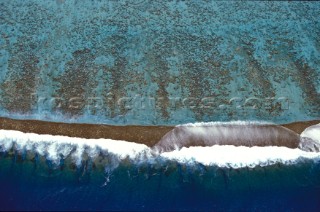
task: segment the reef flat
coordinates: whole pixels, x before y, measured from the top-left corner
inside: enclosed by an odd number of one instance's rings
[[[39,119],[48,121],[90,123],[104,123],[114,125],[175,125],[183,123],[198,122],[244,120],[271,121],[279,124],[300,121],[319,119],[320,97],[320,12],[320,2],[312,1],[152,1],[145,0],[139,1],[122,0],[112,1],[85,0],[81,1],[17,0],[1,0],[0,5],[0,62],[0,116],[12,118]]]

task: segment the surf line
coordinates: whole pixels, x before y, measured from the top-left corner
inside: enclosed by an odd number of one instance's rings
[[[279,125],[257,122],[242,122],[237,121],[235,122],[220,122],[202,123],[179,125],[162,137],[162,139],[152,148],[156,151],[161,152],[170,152],[184,147],[201,146],[227,145],[238,146],[252,147],[256,146],[265,147],[269,146],[286,147],[294,149],[298,148],[305,151],[314,152],[319,152],[320,148],[320,141],[314,136],[304,136],[302,137],[297,133],[285,127]],[[306,135],[308,131],[313,130],[320,130],[320,125],[312,125],[304,130],[302,135]]]
[[[178,148],[193,146],[231,145],[240,146],[283,146],[291,148],[300,148],[304,150],[313,151],[319,147],[313,148],[317,143],[311,143],[305,139],[301,143],[301,138],[299,134],[304,131],[307,127],[318,124],[320,120],[297,122],[280,125],[270,124],[255,122],[218,122],[190,124],[175,126],[142,126],[134,125],[120,126],[97,124],[52,122],[39,120],[21,120],[6,118],[0,118],[0,129],[11,130],[15,130],[28,133],[46,134],[95,139],[102,138],[116,140],[120,140],[144,144],[160,151],[171,151]]]

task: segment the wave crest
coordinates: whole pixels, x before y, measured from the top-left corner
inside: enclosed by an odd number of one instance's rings
[[[284,127],[276,125],[261,123],[258,124],[249,122],[237,122],[227,123],[220,122],[216,123],[199,123],[195,124],[179,125],[169,132],[153,147],[161,152],[172,151],[183,147],[198,146],[228,145],[254,147],[255,146],[282,146],[290,148],[298,148],[300,141],[300,136],[296,133]]]
[[[303,151],[297,148],[293,149],[286,147],[269,146],[261,147],[255,147],[228,145],[216,145],[204,147],[183,147],[179,150],[174,150],[170,152],[163,152],[163,153],[152,151],[155,150],[146,146],[146,145],[123,141],[119,141],[107,139],[92,139],[74,138],[63,136],[41,135],[30,133],[23,133],[18,131],[0,130],[0,153],[12,155],[19,155],[28,160],[33,160],[37,155],[49,162],[54,167],[58,167],[64,164],[73,164],[78,167],[83,165],[84,161],[90,160],[96,167],[100,167],[109,172],[117,168],[120,163],[128,161],[130,164],[153,163],[159,163],[164,165],[171,161],[175,161],[188,164],[200,163],[207,166],[213,166],[235,168],[251,167],[272,165],[276,163],[287,164],[292,164],[304,159],[319,160],[320,153],[310,152]]]

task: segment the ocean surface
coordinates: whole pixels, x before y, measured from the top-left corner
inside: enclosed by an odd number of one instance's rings
[[[96,0],[0,0],[0,99],[0,117],[75,123],[86,123],[120,125],[166,125],[173,126],[181,123],[219,121],[244,120],[271,121],[279,124],[318,119],[320,103],[320,39],[320,1],[220,1],[194,0],[188,1],[110,0],[106,1]]]
[[[128,211],[173,210],[177,211],[248,210],[270,211],[274,210],[293,211],[317,211],[320,207],[320,153],[303,151],[299,149],[272,146],[260,147],[252,147],[224,145],[184,147],[170,152],[158,152],[142,144],[106,139],[91,139],[73,138],[61,136],[41,135],[0,129],[0,210],[123,210]],[[319,138],[319,132],[313,128],[313,132],[306,130],[302,135]]]
[[[27,120],[23,123],[0,120],[3,127],[0,131],[0,210],[57,210],[168,211],[236,211],[241,210],[258,211],[320,211],[320,125],[308,129],[300,135],[276,127],[256,128],[245,122],[236,127],[210,125],[201,122],[219,121],[228,122],[235,120],[267,121],[279,124],[320,119],[320,1],[211,1],[205,0],[173,1],[158,0],[0,0],[0,117]],[[75,124],[102,124],[116,126],[174,126],[187,123],[191,124],[176,128],[154,146],[125,141],[106,139],[89,139],[28,133],[5,130],[13,126],[30,132],[34,129],[45,133],[67,131],[63,124],[54,124],[56,129],[42,126],[40,122],[35,126],[29,120]],[[100,128],[83,129],[78,126],[74,129],[97,137]],[[158,139],[150,130],[148,136],[140,131],[138,135],[146,140],[151,133],[156,143]],[[124,136],[115,131],[114,138],[130,136],[135,127]]]

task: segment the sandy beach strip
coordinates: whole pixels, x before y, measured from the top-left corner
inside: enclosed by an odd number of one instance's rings
[[[174,128],[174,126],[140,126],[136,125],[118,126],[98,124],[69,123],[52,122],[36,120],[20,120],[5,118],[0,118],[0,129],[11,130],[15,130],[28,133],[46,134],[67,136],[71,137],[92,138],[96,139],[103,138],[118,140],[124,140],[126,141],[145,144],[150,147],[154,145],[168,132]],[[294,131],[299,134],[306,128],[312,125],[320,123],[320,120],[315,120],[311,121],[307,121],[290,123],[281,125]]]

